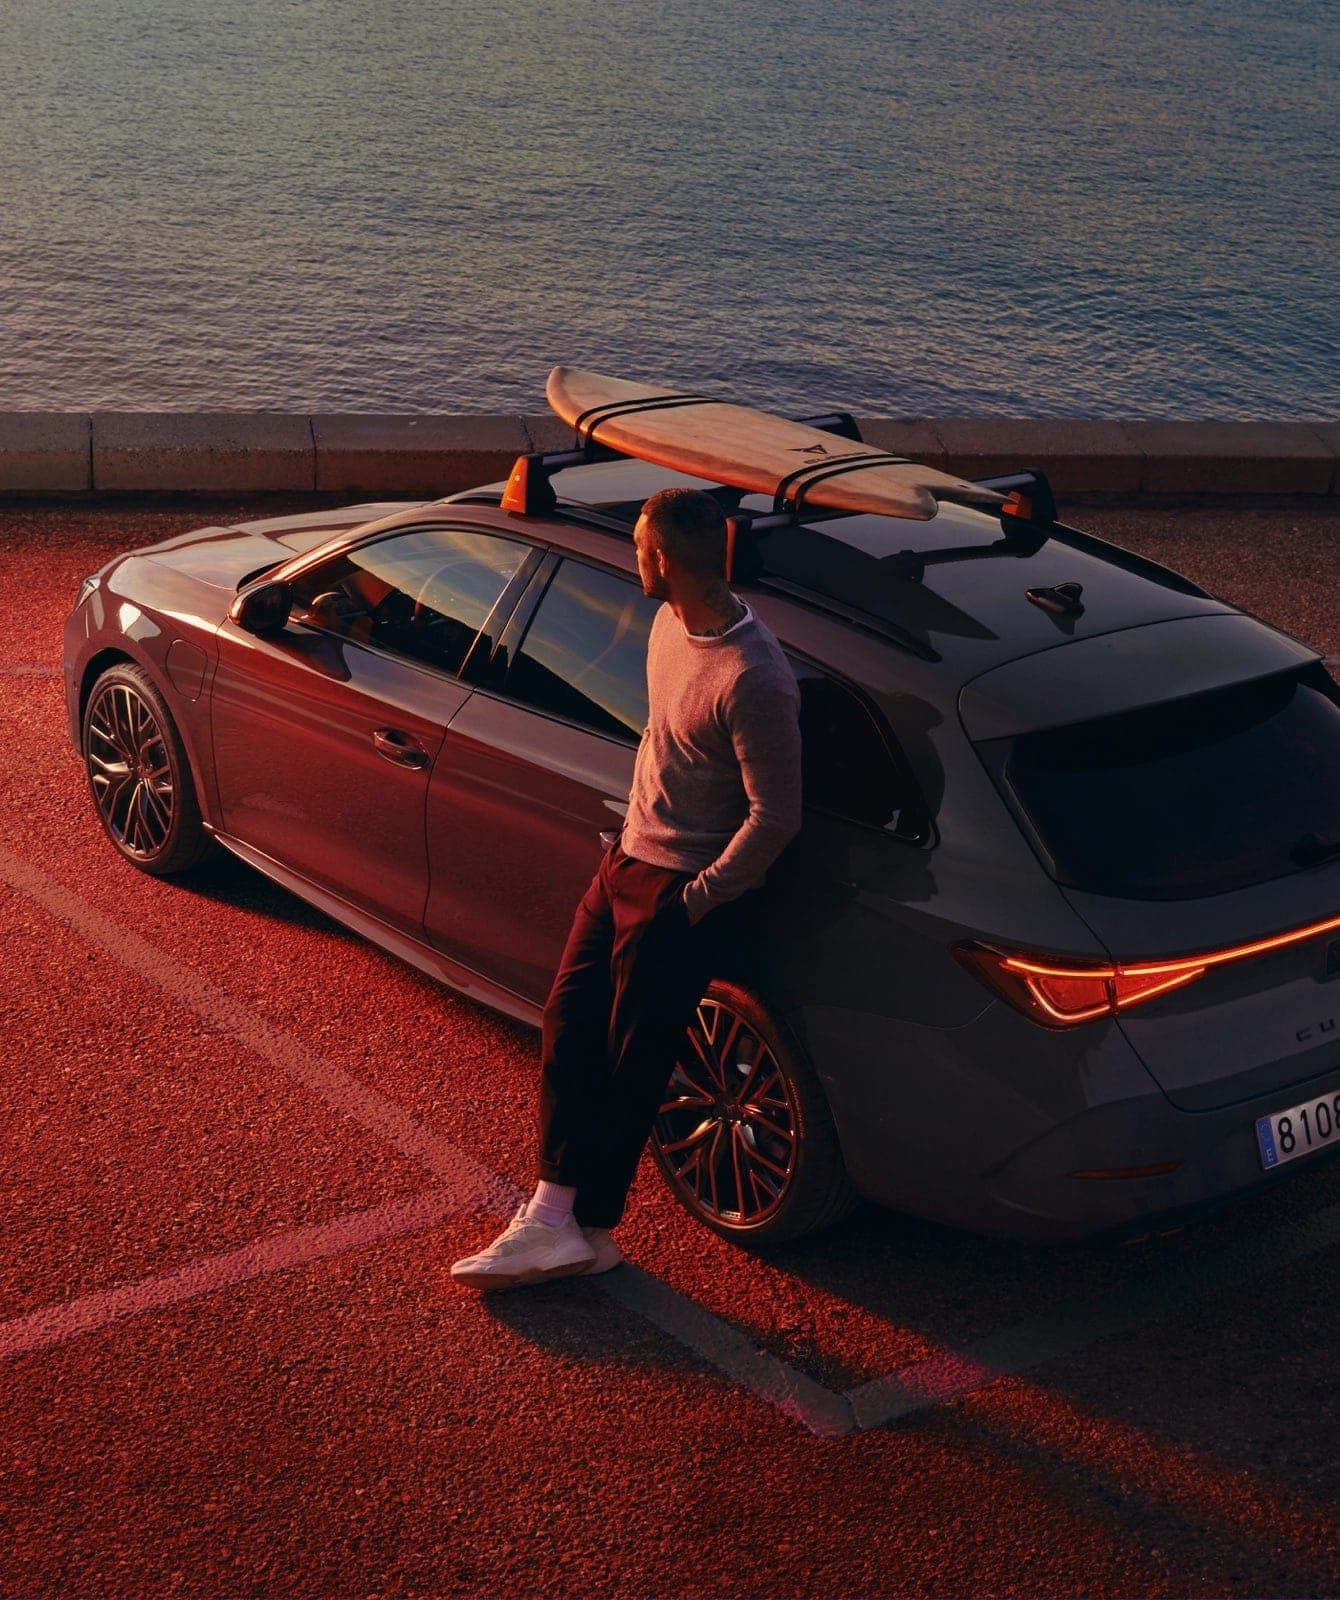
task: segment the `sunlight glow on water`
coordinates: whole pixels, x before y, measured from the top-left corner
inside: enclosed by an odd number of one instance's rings
[[[912,7],[885,0],[831,0],[823,10],[765,0],[681,0],[663,7],[595,0],[118,0],[4,0],[0,7],[0,409],[542,410],[546,370],[557,360],[729,393],[753,404],[897,414],[1319,417],[1340,414],[1340,322],[1336,309],[1336,12],[1322,0],[1040,0],[990,8],[975,0]]]

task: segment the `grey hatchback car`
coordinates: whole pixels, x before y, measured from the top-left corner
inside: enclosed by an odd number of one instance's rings
[[[186,872],[220,845],[417,968],[511,1016],[537,1023],[575,906],[620,825],[646,710],[645,645],[655,605],[639,586],[630,529],[644,498],[672,482],[710,488],[734,520],[732,581],[783,644],[801,687],[806,823],[760,887],[729,907],[732,956],[706,990],[658,1114],[651,1150],[673,1192],[698,1221],[736,1242],[776,1243],[833,1222],[861,1197],[987,1233],[1048,1240],[1145,1229],[1315,1166],[1340,1149],[1340,694],[1317,651],[1154,563],[1060,523],[1040,473],[993,481],[1009,497],[999,514],[946,504],[924,524],[865,515],[778,514],[768,500],[590,448],[529,458],[513,480],[429,503],[369,506],[200,530],[121,555],[84,582],[63,634],[69,728],[101,827],[122,856],[152,874]]]

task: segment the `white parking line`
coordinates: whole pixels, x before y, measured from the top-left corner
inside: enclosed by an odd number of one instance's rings
[[[0,1322],[0,1359],[38,1350],[143,1313],[196,1298],[371,1243],[437,1225],[462,1208],[456,1198],[445,1188],[435,1188],[385,1205],[316,1224],[305,1225],[184,1266],[166,1274],[95,1292]]]
[[[848,1400],[798,1370],[784,1360],[756,1347],[747,1336],[644,1271],[628,1263],[600,1279],[610,1297],[643,1317],[691,1349],[732,1380],[822,1437],[837,1437],[854,1431],[853,1414]]]
[[[38,869],[0,847],[0,878],[44,907],[47,911],[247,1048],[363,1128],[374,1133],[403,1154],[418,1161],[452,1189],[462,1207],[473,1205],[493,1211],[511,1210],[520,1198],[521,1191],[421,1124],[404,1109],[319,1056],[178,961],[127,930]]]
[[[0,1326],[0,1356],[56,1342],[120,1319],[401,1233],[426,1228],[461,1210],[510,1211],[523,1192],[415,1120],[400,1107],[320,1058],[186,967],[120,926],[42,872],[0,847],[0,879],[45,907],[54,916],[192,1009],[353,1121],[428,1167],[444,1184],[424,1194],[328,1223],[301,1228],[165,1275],[24,1315]],[[628,1264],[593,1281],[610,1299],[652,1323],[738,1385],[822,1437],[838,1437],[915,1415],[1186,1307],[1209,1294],[1240,1286],[1340,1243],[1340,1203],[1195,1258],[1183,1257],[1108,1295],[1067,1305],[956,1350],[949,1349],[839,1394],[754,1344],[746,1335],[648,1273]]]
[[[445,1184],[455,1210],[478,1209],[501,1215],[514,1209],[523,1191],[425,1127],[402,1108],[312,1052],[182,964],[113,921],[46,874],[0,847],[0,879],[35,901],[62,922],[216,1026],[357,1124],[421,1163]],[[817,1433],[833,1432],[835,1414],[849,1423],[849,1412],[840,1399],[776,1357],[755,1348],[742,1334],[675,1290],[630,1266],[594,1280],[613,1300],[638,1313],[718,1369],[735,1384],[772,1403]],[[183,1272],[207,1272],[210,1263],[201,1263]]]

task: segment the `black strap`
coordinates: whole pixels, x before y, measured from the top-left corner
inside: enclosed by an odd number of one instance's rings
[[[680,394],[671,396],[647,397],[630,401],[609,402],[588,409],[579,414],[574,423],[574,429],[580,438],[585,430],[587,439],[593,439],[595,428],[618,417],[686,406],[716,403],[711,397],[688,394]]]
[[[887,454],[863,453],[829,458],[823,461],[812,462],[794,470],[779,480],[774,494],[774,510],[781,513],[790,501],[798,511],[806,493],[822,481],[870,467],[911,464],[907,459]]]

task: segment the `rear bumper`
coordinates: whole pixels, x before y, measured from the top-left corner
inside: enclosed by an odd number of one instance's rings
[[[1178,1112],[1160,1092],[1125,1106],[1098,1106],[1013,1156],[992,1177],[992,1199],[1017,1214],[1028,1237],[1080,1237],[1098,1233],[1142,1231],[1192,1220],[1235,1197],[1281,1183],[1340,1157],[1339,1143],[1269,1170],[1262,1165],[1254,1126],[1257,1118],[1310,1098],[1340,1094],[1339,1067],[1324,1076],[1211,1112]],[[1074,1179],[1068,1174],[1076,1170],[1107,1170],[1141,1164],[1142,1157],[1130,1151],[1162,1148],[1161,1159],[1180,1163],[1171,1174],[1139,1179]]]
[[[1063,1240],[1137,1232],[1190,1219],[1242,1193],[1283,1182],[1340,1157],[1340,1143],[1267,1171],[1260,1163],[1255,1118],[1316,1096],[1340,1094],[1340,1059],[1328,1072],[1247,1101],[1209,1111],[1183,1112],[1172,1105],[1117,1029],[1103,1026],[1066,1033],[1038,1029],[1001,1004],[952,1031],[916,1028],[887,1018],[834,1008],[807,1008],[793,1019],[828,1093],[852,1181],[870,1200],[979,1232],[1019,1240]],[[1178,1162],[1166,1175],[1128,1179],[1076,1179],[1070,1173],[1140,1167]]]

